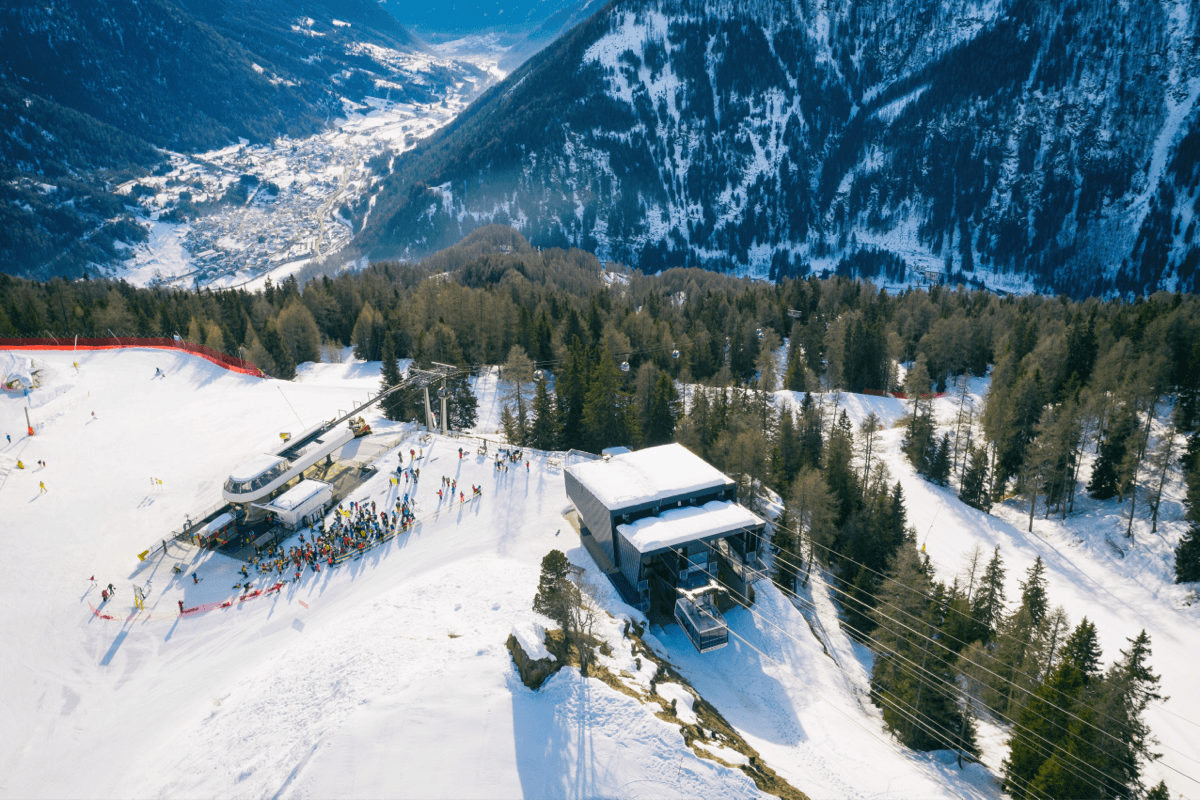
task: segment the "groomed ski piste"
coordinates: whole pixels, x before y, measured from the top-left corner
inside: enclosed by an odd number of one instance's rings
[[[398,490],[387,473],[422,447],[416,527],[338,567],[309,573],[267,595],[240,601],[241,561],[179,545],[139,563],[137,556],[198,508],[214,503],[230,470],[276,443],[279,431],[302,430],[378,389],[378,363],[305,364],[293,383],[241,376],[184,353],[122,349],[73,356],[69,351],[35,353],[59,411],[26,438],[22,398],[0,397],[0,470],[0,502],[6,568],[0,584],[3,696],[0,700],[0,795],[7,797],[760,797],[732,750],[702,758],[649,697],[640,701],[566,666],[535,692],[523,686],[504,644],[514,627],[540,621],[530,609],[542,556],[556,547],[583,569],[608,613],[600,635],[614,650],[600,662],[644,694],[649,682],[620,633],[625,619],[638,619],[604,580],[562,514],[569,507],[556,454],[528,453],[530,463],[496,474],[491,457],[457,455],[463,440],[436,436],[421,445],[414,430],[366,415],[379,434],[404,440],[379,462],[380,471],[346,499],[389,506]],[[959,770],[951,753],[913,754],[892,741],[866,697],[869,654],[841,633],[829,594],[818,577],[810,589],[814,626],[766,580],[757,583],[757,605],[729,613],[731,644],[700,656],[676,626],[651,629],[644,641],[674,666],[783,779],[812,798],[998,797],[995,778],[979,764]],[[1096,621],[1108,659],[1144,626],[1170,703],[1147,713],[1165,758],[1148,772],[1189,797],[1200,789],[1166,767],[1197,774],[1200,700],[1191,674],[1196,616],[1162,566],[1164,545],[1109,558],[1100,530],[1113,523],[1103,508],[1063,526],[1037,519],[1034,536],[1023,533],[1018,506],[982,516],[914,475],[898,454],[899,430],[883,435],[892,474],[904,483],[909,515],[943,579],[952,576],[972,546],[1000,544],[1008,567],[1009,597],[1035,554],[1047,561],[1051,600]],[[887,424],[905,412],[900,400],[842,395],[855,421],[874,409]],[[497,379],[491,374],[476,381],[481,432],[498,429]],[[438,504],[439,478],[483,486],[481,499]],[[1002,754],[999,730],[982,726],[986,763],[995,768]],[[144,613],[133,614],[132,586],[152,582]],[[659,684],[659,694],[690,702],[683,687]],[[211,611],[178,615],[179,600],[189,609],[217,603]],[[116,599],[101,605],[99,591],[111,581]],[[254,578],[258,590],[278,580]]]

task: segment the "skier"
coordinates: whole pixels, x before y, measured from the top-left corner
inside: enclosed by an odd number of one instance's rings
[[[155,376],[153,377],[157,378],[162,374],[160,369],[156,367]]]
[[[102,594],[102,603],[107,602],[109,597],[109,593],[107,589],[102,589],[101,596]]]
[[[193,578],[194,584],[198,584],[198,580],[197,573],[193,572],[191,577]]]
[[[94,410],[93,412],[92,410],[91,415],[92,419],[95,419],[96,417]]]
[[[7,434],[6,433],[6,437],[9,444],[11,444],[11,435]],[[461,448],[460,450],[460,458],[461,456]]]
[[[44,484],[44,482],[39,482],[40,492],[38,493],[44,493],[48,492]]]
[[[181,615],[184,613],[184,605],[182,600],[178,600],[179,611]]]
[[[526,463],[527,473],[530,471],[530,463],[528,460]]]
[[[465,498],[463,492],[459,491],[460,497],[460,504],[464,503],[465,502]]]
[[[107,587],[109,594],[111,595],[115,594],[115,587],[110,582]]]

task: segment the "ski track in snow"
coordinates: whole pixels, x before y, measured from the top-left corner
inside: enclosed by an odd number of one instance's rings
[[[129,612],[132,583],[154,578],[147,607],[153,613],[234,597],[238,561],[178,546],[139,565],[135,557],[190,513],[215,501],[229,470],[277,442],[278,433],[324,420],[379,387],[378,363],[303,364],[294,383],[233,374],[184,353],[131,350],[82,353],[76,373],[71,352],[36,353],[63,408],[37,436],[0,446],[5,461],[45,459],[45,469],[11,470],[0,494],[11,568],[0,590],[9,612],[0,618],[6,695],[0,725],[22,734],[0,745],[2,796],[192,796],[751,797],[759,794],[742,772],[699,758],[685,746],[678,727],[653,716],[655,710],[567,667],[535,694],[520,684],[503,643],[514,624],[530,622],[540,559],[551,548],[561,549],[593,579],[598,600],[619,619],[637,614],[621,604],[561,515],[567,502],[561,471],[533,452],[530,469],[496,474],[485,457],[458,458],[456,440],[436,437],[424,446],[417,527],[337,569],[308,574],[276,595],[191,618],[101,621],[87,607],[110,580],[119,590],[105,610],[118,618]],[[994,779],[979,765],[959,771],[948,753],[907,753],[884,733],[879,713],[866,699],[870,654],[841,633],[824,579],[818,574],[809,589],[814,626],[766,580],[758,583],[756,607],[729,614],[734,640],[725,650],[699,656],[674,625],[647,637],[784,778],[811,797],[998,797]],[[926,543],[940,578],[948,580],[972,545],[1000,543],[1008,568],[1009,596],[1036,553],[1047,561],[1051,600],[1096,621],[1110,661],[1125,638],[1147,627],[1172,716],[1152,708],[1149,720],[1163,742],[1196,757],[1198,699],[1187,669],[1195,617],[1157,571],[1122,572],[1139,561],[1104,559],[1102,548],[1079,548],[1063,531],[1079,532],[1079,524],[1034,523],[1045,538],[1022,533],[1019,505],[992,518],[961,506],[951,493],[916,478],[898,454],[900,431],[890,427],[907,409],[903,400],[843,394],[837,400],[856,423],[872,410],[883,419],[884,458],[906,493],[909,519]],[[498,426],[501,388],[494,373],[472,381],[480,401],[479,433]],[[395,502],[387,474],[399,458],[394,449],[350,499]],[[481,501],[437,506],[440,475],[485,486]],[[23,399],[0,396],[0,433],[23,431]],[[365,415],[385,437],[407,437],[398,451],[416,444],[409,427]],[[1148,772],[1180,792],[1196,791],[1178,776],[1156,765]],[[997,766],[998,731],[983,725],[987,764]],[[1190,773],[1196,766],[1168,750],[1163,762]],[[648,682],[629,657],[611,667]],[[1096,529],[1113,521],[1098,509],[1084,519]],[[799,402],[799,394],[776,392],[778,402]],[[180,563],[186,575],[172,579],[171,564]]]

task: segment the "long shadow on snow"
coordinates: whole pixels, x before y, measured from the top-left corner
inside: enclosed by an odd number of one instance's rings
[[[564,798],[591,797],[596,794],[595,775],[589,768],[591,753],[589,732],[588,695],[584,692],[576,723],[572,725],[569,693],[565,672],[554,674],[536,693],[524,685],[514,669],[510,669],[506,678],[512,701],[512,715],[517,768],[523,796]]]
[[[704,654],[698,653],[678,625],[654,629],[654,633],[668,650],[670,663],[739,731],[780,745],[794,746],[809,738],[784,684],[767,671],[781,668],[732,635],[728,647]],[[753,645],[784,663],[787,669],[795,669],[785,654],[772,652],[776,647],[756,630],[750,612],[739,608],[725,614],[729,626]]]

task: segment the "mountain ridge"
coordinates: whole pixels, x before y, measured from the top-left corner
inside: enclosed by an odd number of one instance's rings
[[[489,222],[514,223],[536,244],[578,246],[651,272],[671,266],[700,266],[763,278],[836,270],[859,251],[883,251],[904,258],[906,268],[1013,290],[1103,294],[1194,288],[1200,251],[1192,244],[1197,82],[1195,41],[1200,3],[1110,7],[1094,0],[1067,2],[961,0],[932,8],[917,2],[866,2],[832,10],[811,3],[705,3],[688,0],[616,0],[527,63],[433,141],[397,162],[358,241],[379,256],[420,255]]]

